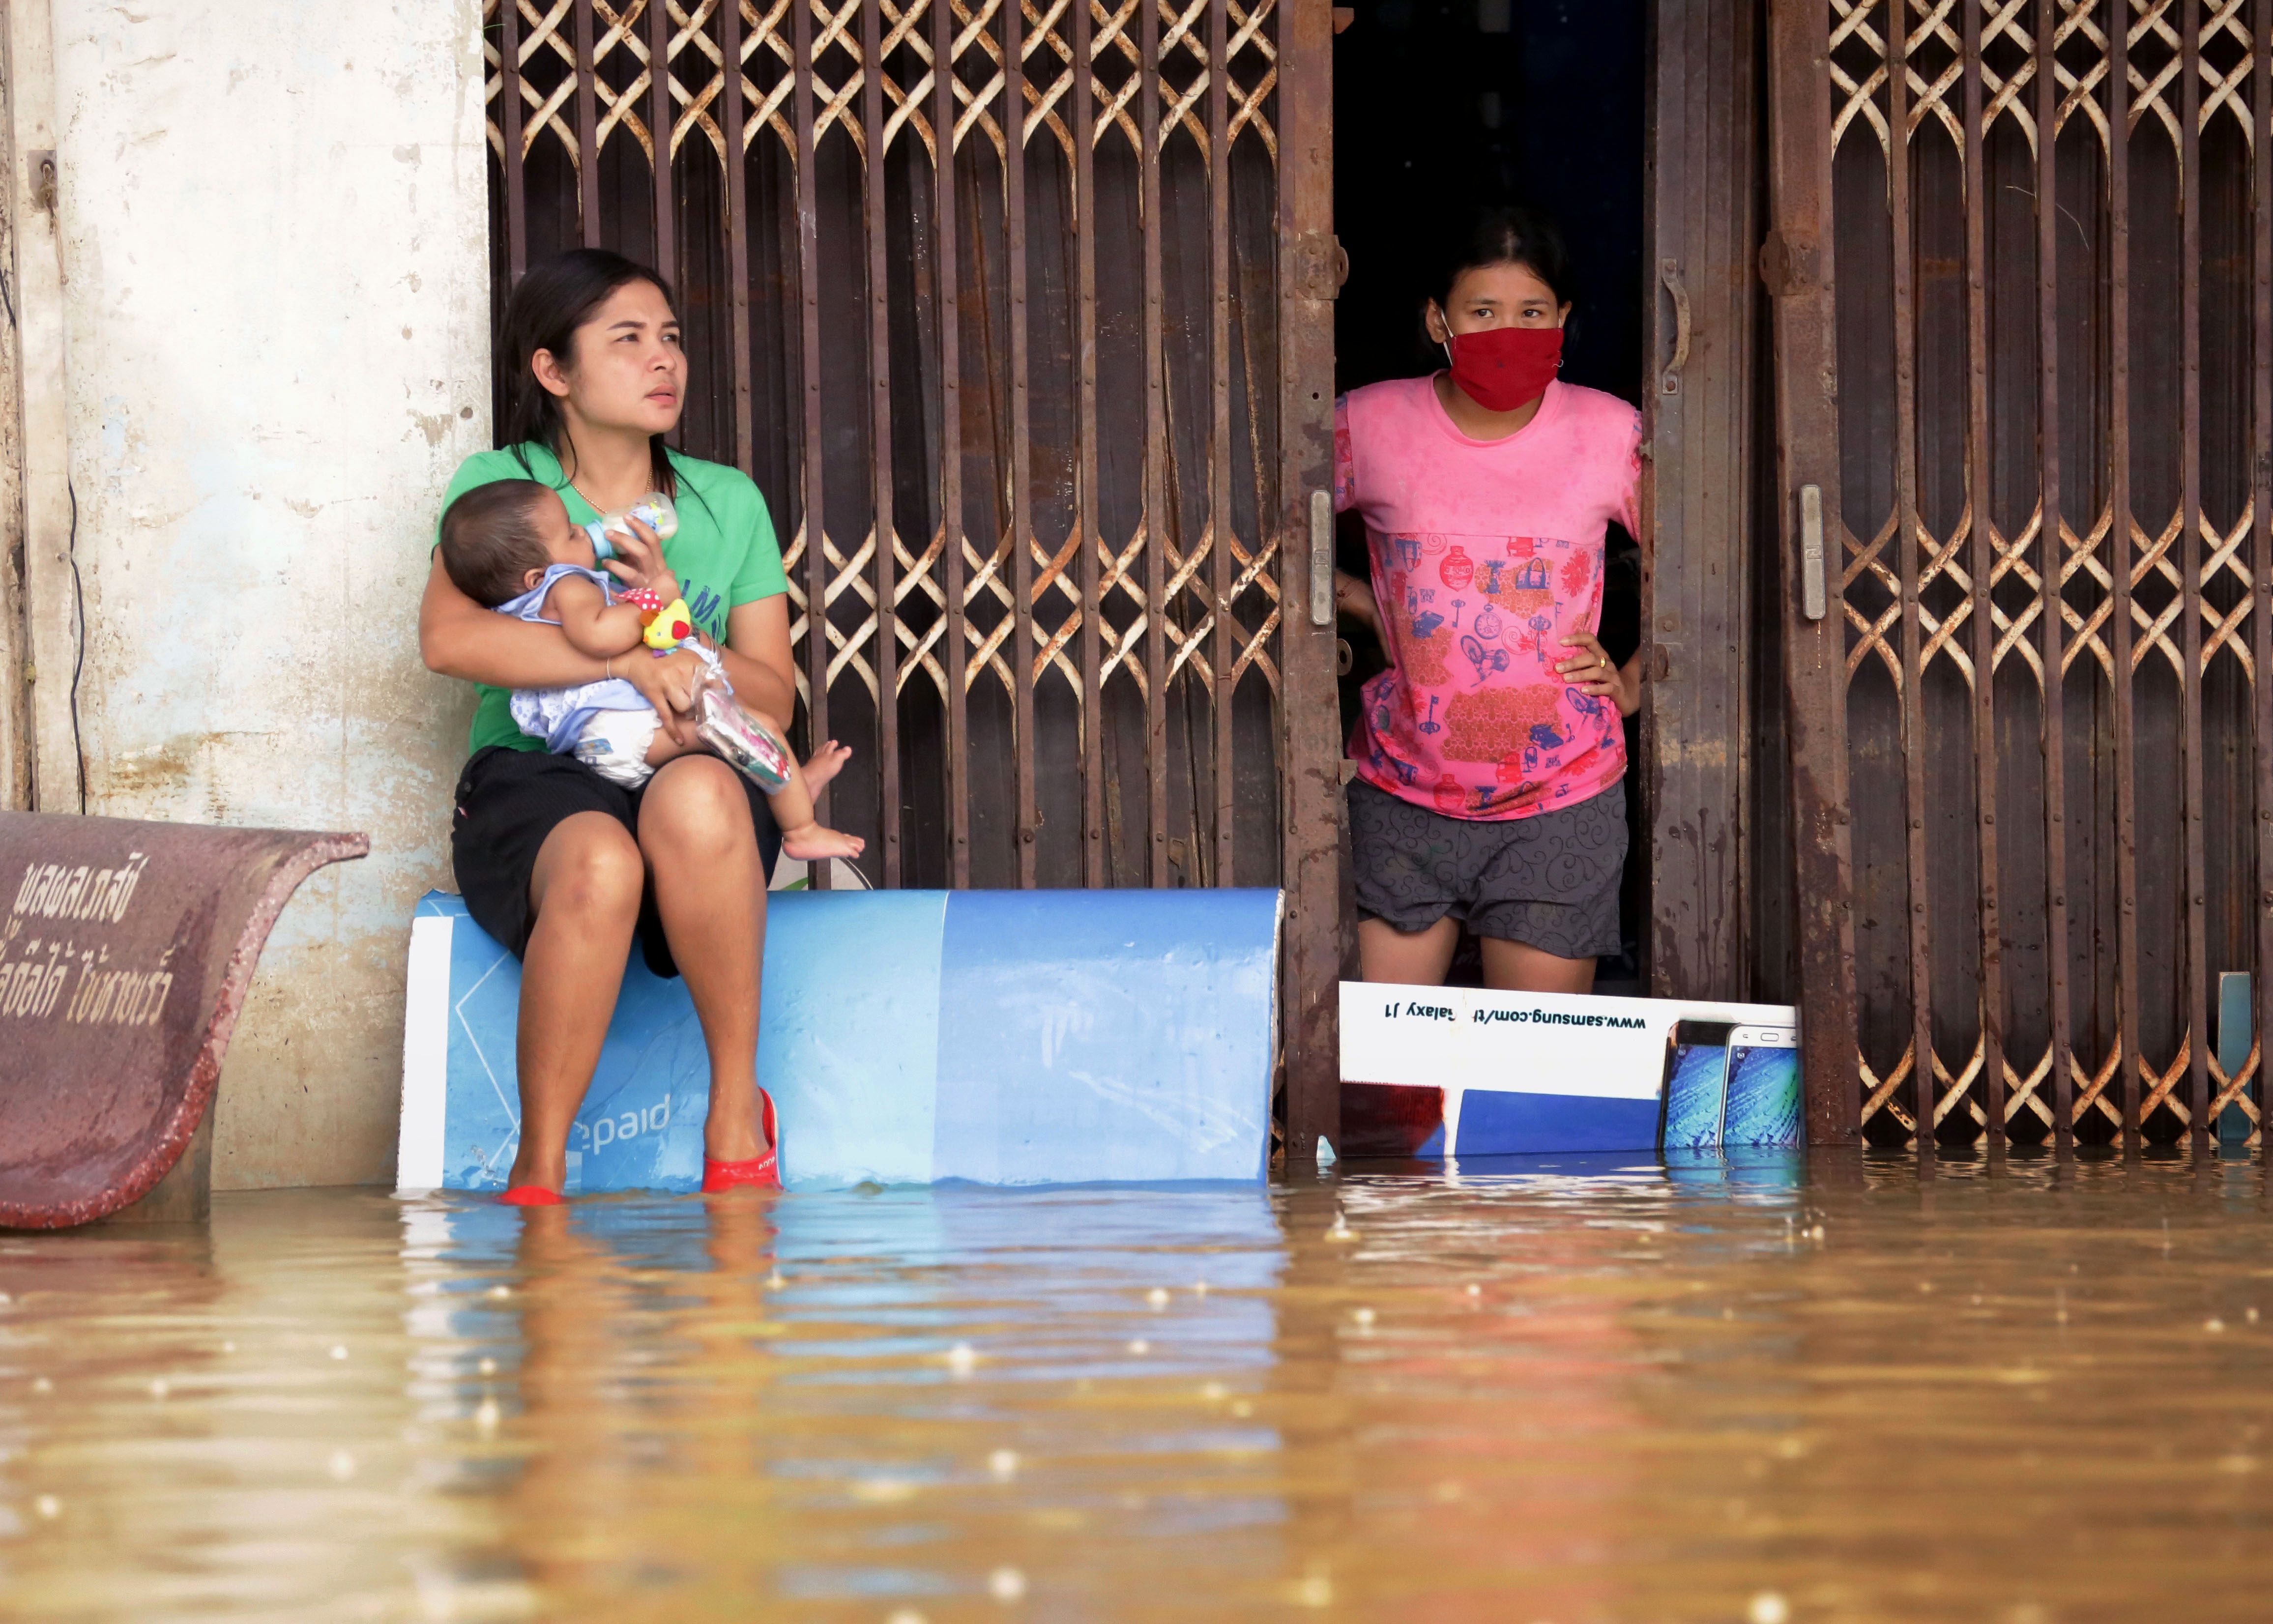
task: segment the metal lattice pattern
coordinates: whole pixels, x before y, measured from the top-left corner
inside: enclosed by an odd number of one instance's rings
[[[2208,977],[2262,959],[2264,907],[2239,910],[2247,946],[2220,948],[2205,894],[2205,729],[2256,757],[2261,823],[2267,752],[2258,677],[2266,660],[2266,470],[2247,447],[2263,442],[2269,357],[2262,292],[2254,329],[2227,333],[2256,382],[2255,400],[2204,430],[2202,211],[2246,189],[2259,203],[2232,223],[2262,282],[2268,264],[2261,132],[2269,128],[2268,7],[2255,0],[1829,0],[1831,140],[1851,189],[1840,221],[1842,304],[1869,285],[1872,326],[1842,350],[1842,393],[1879,387],[1894,400],[1890,432],[1844,424],[1847,507],[1840,590],[1857,800],[1865,793],[1864,754],[1887,742],[1904,767],[1902,849],[1857,834],[1855,867],[1902,868],[1903,959],[1887,974],[1893,1011],[1859,1055],[1865,1129],[1915,1134],[1921,1110],[1984,1130],[2001,1098],[2001,1133],[2070,1128],[2090,1138],[2194,1128],[2237,1106],[2257,1137],[2259,1046],[2228,1076],[2208,1037]],[[2040,869],[2047,1042],[2003,1047],[2016,1016],[2010,898],[1999,890],[2021,850]],[[2097,944],[2077,947],[2070,926],[2086,907],[2074,851],[2111,851],[2117,921],[2103,1019],[2083,1019]],[[2176,313],[2174,422],[2136,410],[2131,370],[2153,300]],[[1930,840],[1929,755],[1969,756],[1979,841],[1962,852]],[[2133,281],[2140,187],[2174,189],[2175,287]],[[2173,783],[2142,782],[2148,692],[2169,693],[2181,769]],[[2137,937],[2140,889],[2167,862],[2175,903],[2169,940]],[[2176,796],[2179,839],[2167,853],[2134,843],[2134,807]],[[2138,967],[2157,955],[2178,962],[2165,1041],[2138,1037],[2158,1007]],[[2015,797],[2005,752],[2016,729],[2036,729],[2044,761],[2031,793]],[[1963,939],[1978,1006],[1955,1012],[1938,965]],[[1989,427],[2029,378],[2036,441]],[[1972,886],[1971,935],[1950,927],[1949,885]],[[1962,709],[1973,727],[1967,752],[1928,721]],[[1886,225],[1864,219],[1866,177],[1882,181]],[[2245,865],[2224,877],[2254,898],[2263,887]],[[2072,757],[2100,778],[2065,789]],[[2001,208],[2027,218],[2000,236]],[[1962,468],[1931,453],[1962,445]]]
[[[549,135],[574,164],[582,159],[571,103],[576,89],[577,49],[569,34],[574,0],[518,0],[522,158]],[[729,146],[719,109],[727,90],[724,56],[714,26],[722,0],[699,0],[691,7],[664,0],[670,35],[672,156],[698,134],[723,161]],[[795,57],[786,23],[791,0],[740,0],[744,150],[766,131],[793,153],[798,138],[787,109]],[[1054,0],[1046,9],[1024,4],[1027,139],[1041,128],[1071,156],[1072,48],[1067,37],[1069,0]],[[1204,0],[1180,10],[1161,0],[1161,78],[1155,83],[1165,113],[1159,140],[1185,133],[1205,153],[1210,137],[1198,105],[1209,84]],[[599,83],[598,144],[621,132],[652,162],[654,131],[638,109],[651,90],[651,48],[640,28],[650,0],[630,0],[620,9],[592,0],[601,31],[592,46],[598,66],[619,51],[636,64],[635,77],[621,90]],[[1006,87],[1001,39],[993,29],[1001,0],[971,7],[953,4],[957,61],[982,61],[992,74],[981,85],[955,84],[956,146],[977,128],[1000,156],[1008,149],[996,107]],[[904,86],[885,74],[887,145],[911,131],[935,161],[938,144],[925,107],[934,91],[928,0],[901,9],[885,1],[885,58],[905,50],[920,67],[920,76]],[[1115,131],[1134,147],[1142,140],[1131,105],[1142,86],[1135,0],[1114,9],[1092,4],[1091,71],[1101,78],[1117,65],[1128,75],[1093,112],[1092,144]],[[816,137],[838,125],[866,153],[855,102],[864,85],[858,0],[836,7],[814,0],[814,56],[842,52],[846,68],[836,83],[818,86]],[[1231,4],[1233,60],[1252,51],[1262,69],[1252,83],[1229,82],[1232,139],[1251,126],[1275,158],[1278,145],[1266,105],[1276,83],[1276,49],[1266,28],[1275,0],[1264,0],[1251,11]],[[489,142],[501,160],[506,152],[498,101],[504,93],[502,46],[493,31],[485,34]],[[561,77],[548,93],[530,82],[533,62],[555,57]],[[767,89],[752,79],[754,66],[770,58],[777,72]],[[485,21],[498,18],[499,0],[484,0]]]
[[[1082,233],[1147,176],[1137,230],[1153,257],[1174,222],[1157,213],[1164,175],[1202,176],[1211,216],[1212,333],[1197,356],[1177,355],[1156,319],[1146,328],[1152,375],[1212,368],[1211,434],[1192,462],[1153,472],[1140,503],[1099,504],[1096,434],[1061,449],[1073,484],[1054,520],[1038,511],[1022,385],[988,376],[986,411],[1012,426],[990,473],[1000,523],[994,534],[960,521],[967,495],[946,445],[963,444],[977,387],[956,385],[956,334],[926,335],[919,367],[872,362],[890,412],[926,418],[927,512],[904,499],[904,451],[881,408],[868,445],[893,445],[900,469],[874,456],[851,477],[814,449],[833,428],[811,386],[829,341],[809,312],[782,398],[746,404],[738,430],[747,468],[752,421],[778,420],[809,449],[771,500],[798,515],[784,540],[802,692],[818,738],[853,693],[883,762],[878,877],[899,882],[899,736],[920,686],[949,760],[954,883],[967,881],[972,815],[971,706],[999,701],[1010,708],[1019,882],[1037,884],[1038,755],[1058,746],[1078,755],[1087,779],[1113,778],[1096,741],[1117,689],[1146,716],[1151,842],[1134,835],[1154,884],[1170,882],[1167,782],[1192,782],[1193,875],[1210,884],[1232,880],[1233,699],[1252,675],[1267,709],[1279,694],[1281,617],[1273,446],[1255,403],[1272,381],[1231,309],[1231,169],[1250,146],[1277,167],[1278,0],[485,0],[489,138],[508,198],[505,230],[516,273],[524,251],[522,178],[555,163],[576,192],[585,242],[615,241],[601,171],[634,148],[660,221],[700,190],[731,213],[763,164],[787,175],[804,243],[785,248],[790,345],[806,280],[823,275],[811,237],[829,153],[848,147],[850,183],[870,201],[865,253],[876,254],[891,226],[877,200],[904,176],[926,189],[938,255],[1000,229],[1010,260],[1029,256],[1023,227],[1045,204]],[[872,355],[890,353],[911,303],[883,292],[898,269],[871,258]],[[1214,717],[1197,767],[1169,763],[1171,696]],[[1100,838],[1110,782],[1084,792],[1085,883],[1106,882]],[[874,489],[866,529],[844,528],[832,489]],[[1009,354],[1024,361],[1029,318],[1022,281],[1008,299]],[[1037,718],[1070,697],[1073,732],[1054,746]],[[738,253],[764,249],[751,217],[723,221]],[[685,221],[655,228],[664,273]],[[1204,490],[1197,523],[1171,510],[1181,490]],[[751,340],[738,335],[733,361],[748,395]],[[1214,828],[1199,803],[1203,776],[1215,787]],[[669,163],[656,167],[657,130],[667,123]],[[1004,263],[981,261],[980,277],[1015,275]],[[1096,321],[1093,273],[1080,313]],[[962,368],[994,363],[964,345]],[[1248,410],[1234,409],[1234,371]]]

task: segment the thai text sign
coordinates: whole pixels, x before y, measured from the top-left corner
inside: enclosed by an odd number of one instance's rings
[[[295,887],[316,867],[366,852],[364,837],[19,813],[0,813],[0,895],[8,904],[0,925],[0,1226],[47,1226],[85,1222],[137,1200],[171,1166],[211,1103],[221,1060],[263,942]]]

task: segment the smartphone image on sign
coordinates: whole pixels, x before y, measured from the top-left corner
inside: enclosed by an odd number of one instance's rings
[[[1714,1150],[1721,1146],[1728,1081],[1729,1042],[1736,1029],[1734,1023],[1684,1020],[1675,1022],[1669,1034],[1662,1103],[1659,1143],[1660,1149]]]
[[[1722,1129],[1722,1141],[1729,1147],[1797,1147],[1801,1141],[1802,1112],[1796,1030],[1782,1027],[1739,1026],[1728,1037],[1726,1102]]]

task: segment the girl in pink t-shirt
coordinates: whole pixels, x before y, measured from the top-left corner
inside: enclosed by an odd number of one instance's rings
[[[1337,577],[1342,610],[1377,630],[1392,667],[1369,683],[1347,750],[1357,768],[1349,799],[1364,978],[1433,985],[1444,980],[1464,919],[1482,939],[1487,984],[1519,991],[1587,992],[1596,956],[1619,950],[1618,890],[1626,844],[1623,717],[1639,708],[1639,660],[1617,669],[1598,642],[1607,523],[1637,532],[1639,417],[1624,400],[1555,380],[1571,300],[1566,254],[1552,223],[1524,209],[1482,211],[1445,264],[1424,313],[1429,337],[1446,350],[1449,370],[1354,390],[1337,404],[1336,505],[1365,519],[1371,580]]]

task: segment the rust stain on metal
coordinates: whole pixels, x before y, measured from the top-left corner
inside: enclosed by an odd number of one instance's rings
[[[2262,972],[2273,969],[2273,752],[2261,747],[2253,752],[2256,887],[2247,910],[2260,973],[2253,980],[2257,1037],[2251,1065],[2226,1082],[2229,1090],[2246,1098],[2254,1082],[2260,1102],[2270,1097],[2263,1084],[2268,1034],[2273,1034],[2273,976]],[[2258,741],[2273,739],[2273,459],[2262,444],[2250,460],[2253,571],[2254,575],[2254,606],[2251,619],[2251,644],[2257,679],[2252,685],[2252,719]],[[2262,156],[2252,168],[2253,213],[2251,235],[2257,269],[2252,289],[2252,417],[2262,435],[2273,427],[2273,162]],[[2253,109],[2254,150],[2261,155],[2273,153],[2273,0],[2252,0],[2253,71],[2260,89]],[[2262,1141],[2262,1106],[2251,1137]]]
[[[2059,453],[2059,233],[2056,138],[2039,142],[2036,194],[2039,369],[2039,572],[2044,584],[2039,630],[2046,670],[2065,670],[2064,591],[2069,551],[2064,524]],[[2010,1131],[2007,1080],[2019,1081],[2005,1055],[2006,1007],[1996,889],[1996,748],[1993,738],[1993,681],[1976,681],[1981,764],[1977,801],[1982,810],[1984,1050],[1989,1081],[1988,1137],[2000,1145]],[[2067,933],[2064,683],[2044,685],[2040,745],[2045,760],[2046,939],[2064,943]],[[1994,672],[1995,662],[1992,597],[1993,543],[1987,538],[1991,498],[1987,416],[1988,341],[1984,317],[1970,337],[1979,404],[1976,417],[1976,670]],[[2073,1026],[2067,955],[2048,954],[2054,1139],[2068,1144],[2073,1130]],[[1968,209],[1969,254],[1977,305],[1984,299],[1985,210]],[[2036,88],[2036,115],[2041,129],[2058,130],[2056,75],[2044,74]],[[2037,49],[2041,61],[2053,57],[2055,20],[2046,6],[2037,20]],[[1971,114],[1975,132],[1967,157],[1973,174],[1984,173],[1977,106]],[[1978,90],[1982,72],[1977,20],[1968,47],[1968,74]]]
[[[2203,622],[2202,310],[2202,259],[2201,116],[2202,10],[2199,0],[2180,0],[2179,73],[2181,240],[2179,311],[2180,331],[2180,573],[2183,677],[2181,710],[2183,878],[2179,898],[2183,926],[2183,1003],[2187,1064],[2183,1097],[2173,1088],[2170,1104],[2187,1123],[2188,1135],[2197,1150],[2206,1149],[2209,1110],[2207,1064],[2213,1046],[2209,1022],[2207,896]]]
[[[1313,1161],[1321,1134],[1340,1142],[1338,981],[1349,944],[1338,712],[1335,704],[1335,631],[1295,612],[1280,622],[1287,753],[1281,785],[1285,821],[1281,856],[1287,912],[1282,936],[1285,1101],[1282,1111],[1287,1161],[1299,1164]],[[1332,19],[1324,8],[1305,5],[1281,11],[1282,170],[1277,213],[1283,279],[1298,265],[1293,247],[1327,231],[1332,214]],[[1284,537],[1306,536],[1311,492],[1332,489],[1332,288],[1311,298],[1282,281],[1279,299],[1280,473],[1279,530]],[[1308,550],[1291,541],[1279,552],[1287,569]],[[1289,603],[1308,598],[1305,580],[1283,594]]]
[[[1660,275],[1645,341],[1655,384],[1642,393],[1648,447],[1641,488],[1644,703],[1633,778],[1647,824],[1648,988],[1656,996],[1742,1000],[1753,996],[1752,917],[1756,889],[1752,857],[1752,664],[1761,639],[1756,611],[1757,569],[1752,515],[1757,292],[1748,273],[1757,244],[1758,18],[1709,0],[1666,0],[1656,8],[1659,41],[1651,102],[1657,137],[1650,204]]]
[[[2141,1126],[2141,1016],[2136,823],[2136,746],[2134,545],[2136,528],[2132,498],[2130,231],[2130,141],[2110,141],[2107,159],[2109,318],[2106,331],[2109,522],[2108,565],[2114,608],[2111,619],[2116,828],[2118,1006],[2113,1060],[2118,1092],[2118,1139],[2135,1150]],[[2109,71],[2105,79],[2110,131],[2131,129],[2129,29],[2118,27],[2108,33]],[[2104,1083],[2089,1091],[2097,1103]],[[2074,1111],[2087,1108],[2080,1097]]]
[[[368,854],[366,835],[244,829],[24,813],[0,813],[0,894],[11,899],[0,932],[0,1227],[57,1228],[88,1223],[126,1207],[155,1186],[181,1155],[211,1106],[219,1071],[265,941],[295,889],[316,868]]]
[[[1787,720],[1792,760],[1794,894],[1797,900],[1798,990],[1808,1141],[1819,1147],[1853,1140],[1859,1116],[1851,848],[1849,825],[1844,629],[1838,616],[1811,622],[1800,612],[1797,492],[1804,483],[1819,485],[1827,515],[1842,513],[1834,305],[1830,292],[1831,158],[1827,11],[1819,0],[1772,0],[1769,11],[1770,203],[1772,243],[1783,245],[1771,262],[1777,381],[1778,495]],[[1812,244],[1802,267],[1789,244]],[[1838,525],[1842,561],[1845,557],[1845,526]]]
[[[1971,590],[1968,600],[1969,646],[1977,670],[1993,670],[1995,637],[1991,587],[1995,578],[1994,544],[1991,534],[1991,476],[1988,432],[1987,281],[1984,213],[1977,209],[1967,211],[1963,264],[1967,341],[1966,482],[1972,505],[1966,545]],[[2003,1049],[2003,984],[1998,902],[1999,856],[1993,813],[1977,819],[1980,1000],[1990,1121],[2001,1126],[2007,1107]],[[1962,27],[1963,84],[1963,155],[1969,174],[1983,171],[1984,109],[1979,11],[1969,7]],[[1992,810],[1996,802],[1998,755],[1993,683],[1977,683],[1971,694],[1973,784],[1977,806]],[[2045,143],[2045,162],[2051,161],[2052,144]],[[2056,643],[2057,631],[2044,633]]]

